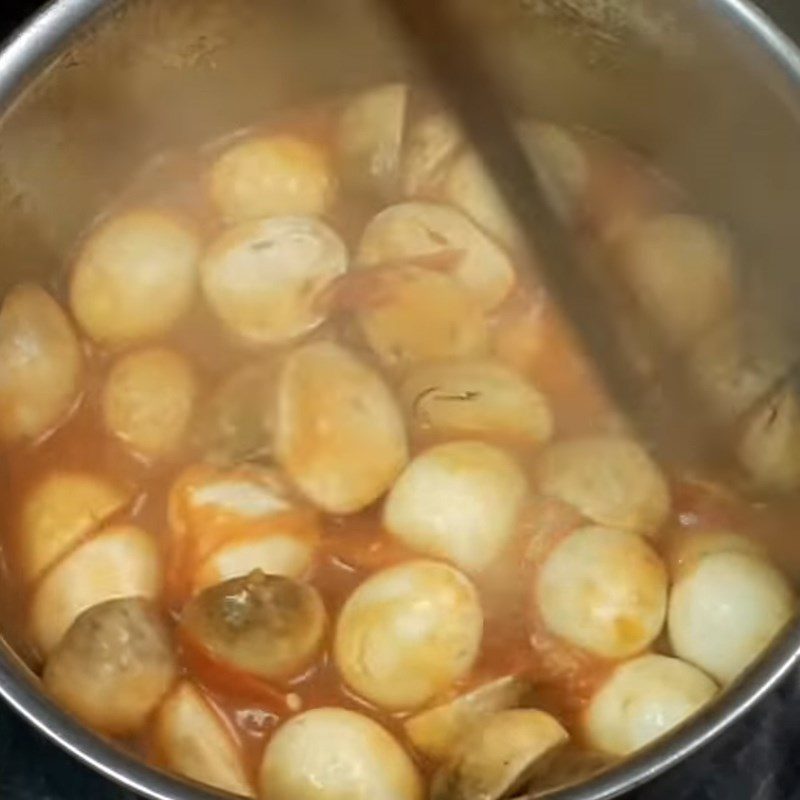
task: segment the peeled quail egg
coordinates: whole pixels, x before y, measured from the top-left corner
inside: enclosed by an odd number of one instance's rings
[[[618,666],[592,699],[585,714],[584,725],[591,745],[601,751],[618,756],[627,756],[658,739],[696,713],[712,699],[718,690],[714,681],[698,669],[678,659],[660,655],[648,654]]]
[[[401,387],[401,396],[408,416],[419,430],[445,436],[470,435],[485,435],[516,443],[538,445],[550,438],[553,430],[553,416],[546,399],[533,385],[518,373],[499,362],[488,359],[458,359],[421,364],[410,371]]]
[[[352,513],[372,503],[388,489],[407,461],[407,444],[402,415],[389,389],[378,374],[339,345],[328,342],[318,342],[298,348],[287,358],[279,379],[275,436],[275,449],[277,458],[305,495],[324,510],[334,513]]]
[[[433,699],[469,671],[478,655],[483,630],[483,615],[476,589],[465,576],[452,567],[434,561],[410,561],[378,572],[363,582],[347,600],[340,614],[336,630],[334,650],[336,664],[344,680],[352,690],[367,700],[387,709],[396,710],[416,708]]]
[[[78,396],[83,370],[83,356],[74,331],[62,309],[42,288],[24,283],[11,289],[4,298],[0,312],[0,437],[6,440],[35,439],[53,427],[66,415]]]
[[[791,587],[778,570],[759,558],[742,552],[717,552],[698,559],[695,564],[680,575],[672,590],[669,606],[668,630],[671,643],[677,656],[696,665],[724,684],[730,683],[763,652],[794,613],[795,600]]]
[[[423,115],[410,126],[401,166],[401,174],[403,193],[408,197],[430,197],[435,195],[440,188],[446,176],[449,166],[462,144],[462,134],[454,118],[443,112],[435,111]]]
[[[550,764],[550,758],[568,741],[569,735],[555,718],[544,712],[534,709],[513,709],[494,713],[465,736],[451,759],[440,768],[434,776],[430,796],[432,800],[499,800],[521,790]]]
[[[36,484],[24,499],[21,511],[20,537],[20,551],[26,578],[31,580],[36,578],[57,560],[129,501],[131,493],[108,478],[81,471],[60,470],[49,474]]]
[[[266,680],[285,680],[298,675],[310,665],[319,652],[326,626],[326,615],[321,596],[313,587],[285,577],[265,574],[258,569],[244,577],[234,578],[204,590],[189,601],[181,614],[181,627],[194,643],[202,647],[216,660]]]
[[[43,676],[44,686],[57,701],[86,724],[115,736],[126,736],[138,732],[177,678],[178,668],[166,625],[149,602],[141,598],[121,598],[98,604],[80,614],[48,659]]]
[[[592,522],[648,535],[654,535],[666,520],[670,507],[669,489],[665,477],[646,451],[634,441],[620,436],[595,436],[558,442],[542,453],[535,470],[535,481],[540,492],[572,505]]]
[[[401,83],[390,83],[366,90],[357,95],[346,104],[339,121],[337,136],[339,156],[343,163],[345,174],[359,187],[387,193],[393,190],[397,182],[409,94],[408,87]]]
[[[519,464],[499,448],[477,441],[457,441],[432,447],[412,460],[391,489],[384,508],[383,523],[387,530],[404,544],[421,554],[447,559],[469,573],[481,571],[497,558],[513,537],[527,488],[526,478]]]
[[[105,222],[90,235],[79,255],[73,271],[70,290],[71,308],[81,328],[95,341],[113,347],[154,338],[168,331],[188,309],[192,301],[196,284],[196,266],[200,245],[196,234],[178,219],[164,212],[145,209],[129,212]]]
[[[514,285],[516,279],[514,267],[509,256],[467,217],[453,207],[430,202],[407,202],[388,207],[372,219],[362,235],[357,260],[360,265],[370,267],[400,259],[433,254],[446,250],[459,252],[451,273],[473,296],[484,309],[492,309],[504,300]]]
[[[210,178],[210,196],[221,215],[231,222],[241,222],[266,217],[285,215],[319,215],[325,212],[335,194],[335,179],[326,153],[318,145],[286,134],[248,139],[233,145],[220,156],[212,167]]]
[[[286,721],[274,735],[266,748],[259,772],[259,786],[263,794],[273,800],[369,800],[422,800],[423,792],[420,778],[412,761],[397,741],[377,723],[362,714],[339,708],[316,708]]]
[[[259,344],[285,341],[315,328],[325,317],[319,301],[322,291],[347,268],[347,251],[339,236],[329,226],[311,217],[281,216],[244,223],[225,231],[204,256],[200,268],[203,291],[208,304],[225,325],[245,342]]]
[[[520,706],[531,691],[531,685],[526,681],[515,676],[507,676],[482,685],[443,704],[421,712],[404,721],[404,731],[416,749],[427,757],[437,761],[443,760],[454,753],[464,735],[473,728],[486,720],[492,713]]]
[[[161,584],[161,568],[157,546],[150,535],[135,526],[115,526],[104,530],[75,549],[46,574],[35,591],[30,613],[30,624],[33,641],[45,655],[52,651],[81,612],[106,600],[132,596],[153,597],[159,592]]]
[[[657,638],[664,624],[667,600],[667,578],[664,566],[658,556],[642,538],[632,533],[601,527],[585,527],[568,534],[548,554],[539,568],[533,595],[534,609],[550,632],[596,655],[611,659],[621,659],[641,652]]]
[[[155,347],[132,352],[122,357],[112,366],[103,389],[102,406],[104,422],[109,430],[135,454],[147,460],[155,460],[173,455],[184,439],[194,409],[197,387],[193,370],[186,358],[179,353],[165,348]]]
[[[695,566],[698,561],[708,555],[723,552],[743,553],[758,557],[764,555],[763,547],[754,538],[722,529],[690,529],[679,531],[672,536],[668,550],[668,563],[674,580]]]
[[[680,214],[666,214],[650,218],[630,230],[620,243],[620,263],[624,276],[643,311],[657,325],[660,332],[672,346],[680,348],[692,343],[716,322],[728,314],[733,307],[734,293],[732,254],[730,244],[723,235],[702,219]]]
[[[195,686],[184,680],[168,697],[156,715],[154,727],[154,738],[158,754],[166,767],[180,775],[230,793],[251,797],[255,794],[246,773],[239,748],[219,714]]]
[[[482,355],[488,347],[488,329],[481,307],[470,293],[454,278],[442,272],[411,266],[399,266],[382,272],[376,279],[376,295],[373,301],[358,310],[358,320],[368,344],[384,363],[391,366],[402,366],[428,360]]]

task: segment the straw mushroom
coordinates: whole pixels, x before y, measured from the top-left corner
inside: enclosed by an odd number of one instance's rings
[[[401,385],[400,394],[408,417],[421,432],[447,437],[470,435],[486,436],[516,444],[539,445],[551,438],[554,425],[552,412],[546,399],[533,384],[501,362],[488,359],[457,359],[421,364],[410,371]]]
[[[571,505],[592,522],[652,536],[658,531],[667,518],[670,508],[670,497],[667,482],[660,469],[645,450],[633,440],[618,436],[603,435],[568,440],[554,444],[543,453],[536,466],[535,482],[540,492]]]
[[[98,343],[111,347],[118,347],[155,338],[169,331],[188,309],[193,299],[196,285],[196,267],[200,246],[197,235],[178,218],[158,210],[140,209],[110,219],[90,234],[77,259],[72,276],[70,290],[71,308],[81,328]]]
[[[347,269],[347,251],[341,239],[329,226],[312,217],[280,216],[247,222],[227,230],[213,243],[201,262],[200,269],[203,292],[210,307],[228,329],[245,343],[257,345],[286,341],[314,329],[324,321],[325,313],[318,299],[325,288]]]
[[[432,447],[412,460],[391,489],[385,504],[383,519],[385,528],[405,545],[424,555],[446,559],[469,573],[479,572],[495,561],[513,537],[527,487],[525,475],[515,460],[497,447],[477,441],[456,441]]]
[[[450,272],[486,311],[493,309],[505,299],[514,285],[516,279],[514,267],[509,256],[467,217],[456,209],[442,204],[418,201],[402,203],[388,207],[372,219],[364,231],[359,247],[357,261],[359,265],[366,267],[376,266],[393,260],[433,254],[446,250],[457,251],[459,256]]]
[[[449,166],[463,143],[463,138],[459,127],[452,117],[442,111],[433,111],[422,116],[412,123],[409,130],[403,156],[401,168],[401,176],[403,192],[408,197],[433,197],[438,193],[446,177]]]
[[[326,615],[322,599],[315,588],[285,577],[265,574],[258,569],[246,576],[225,581],[198,594],[184,607],[181,617],[181,627],[194,643],[204,648],[215,660],[268,681],[284,681],[301,673],[311,664],[319,652],[326,626]]]
[[[286,360],[279,379],[275,436],[276,457],[300,489],[313,502],[330,513],[343,514],[355,512],[378,499],[390,487],[408,459],[406,436],[401,411],[380,375],[339,345],[328,342],[318,342],[298,348]]]
[[[107,528],[75,549],[48,572],[37,586],[30,611],[30,625],[33,641],[44,654],[52,652],[75,620],[83,611],[107,600],[137,596],[148,598],[155,597],[161,588],[161,568],[157,546],[149,534],[135,526],[122,525]]]
[[[173,647],[165,624],[151,604],[142,598],[120,598],[98,604],[81,613],[48,659],[43,676],[44,686],[56,700],[86,724],[115,736],[129,736],[139,731],[177,678],[178,670]]]
[[[35,579],[110,517],[128,503],[131,498],[131,492],[108,478],[88,472],[73,470],[57,470],[48,474],[35,484],[22,501],[20,529],[20,552],[26,579]]]
[[[516,676],[506,676],[479,686],[445,703],[415,714],[404,722],[404,730],[414,747],[426,757],[436,761],[442,761],[453,754],[460,741],[468,732],[495,712],[518,707],[526,700],[532,689],[530,683]]]
[[[220,716],[196,686],[187,681],[182,681],[168,697],[156,715],[153,734],[158,753],[165,766],[174,772],[190,779],[233,794],[251,797],[255,794],[246,773],[239,747]]]
[[[38,438],[58,424],[74,405],[80,391],[83,372],[83,358],[80,345],[73,329],[62,309],[42,288],[29,284],[22,284],[11,289],[4,298],[0,312],[0,438],[9,441]]]
[[[421,781],[414,764],[398,742],[378,724],[362,714],[339,708],[317,708],[296,716],[283,724],[269,742],[261,762],[258,781],[261,792],[272,800],[373,800],[380,798],[395,800],[422,800],[423,792]]]
[[[389,710],[413,709],[431,701],[469,671],[478,655],[483,629],[483,615],[477,592],[469,580],[454,568],[438,562],[421,560],[402,563],[374,574],[360,585],[347,600],[340,614],[335,632],[334,657],[340,674],[349,687],[366,700]]]
[[[547,768],[552,758],[568,740],[568,734],[554,717],[536,709],[516,709],[496,712],[466,735],[454,756],[438,770],[434,777],[430,794],[431,800],[499,800],[525,788],[528,783]]]

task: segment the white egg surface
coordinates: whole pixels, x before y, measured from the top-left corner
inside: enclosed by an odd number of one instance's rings
[[[294,717],[279,729],[266,749],[259,770],[259,784],[264,794],[275,800],[338,800],[345,797],[354,800],[420,800],[423,796],[421,780],[414,764],[398,742],[385,730],[370,718],[352,711],[338,708],[317,708]]]
[[[677,659],[650,653],[618,666],[592,699],[584,718],[585,731],[593,745],[603,752],[618,756],[627,756],[660,738],[704,707],[717,694],[717,687],[713,680],[696,667]]]
[[[542,622],[550,632],[589,652],[608,659],[621,659],[640,653],[655,640],[664,625],[667,601],[667,579],[665,567],[656,553],[642,538],[625,531],[595,526],[582,528],[565,536],[546,556],[538,571],[533,594],[534,613],[540,615]]]
[[[476,441],[455,441],[433,447],[417,456],[397,479],[386,500],[383,519],[386,529],[411,549],[424,555],[446,559],[467,572],[477,572],[491,564],[502,552],[514,536],[527,485],[523,469],[501,449]]]
[[[217,790],[262,800],[494,800],[542,795],[608,767],[686,723],[772,645],[795,614],[800,480],[800,400],[790,380],[796,343],[750,309],[751,286],[737,266],[760,256],[742,249],[739,229],[725,230],[668,176],[609,136],[540,117],[508,120],[575,246],[599,263],[597,304],[609,289],[652,323],[652,334],[729,436],[735,469],[674,459],[619,409],[542,274],[539,221],[530,219],[524,237],[477,151],[433,87],[392,77],[373,85],[357,70],[347,77],[352,89],[294,107],[296,75],[255,73],[227,99],[248,127],[153,152],[83,221],[79,202],[46,258],[19,258],[29,226],[1,244],[9,274],[0,298],[0,633],[14,644],[51,699],[84,725],[157,768]],[[343,44],[324,27],[316,58]],[[227,64],[213,55],[213,88],[228,80]],[[641,362],[656,385],[662,364]]]
[[[335,634],[334,653],[337,667],[344,680],[355,693],[378,706],[392,710],[416,708],[435,698],[470,670],[478,654],[483,630],[483,616],[479,599],[474,586],[462,573],[444,564],[432,561],[410,561],[377,573],[361,584],[349,598],[340,614]]]
[[[793,615],[796,607],[796,598],[788,582],[777,569],[758,557],[741,552],[717,552],[702,557],[681,576],[673,588],[670,599],[668,625],[670,640],[676,655],[696,665],[723,684],[729,684],[759,656]]]

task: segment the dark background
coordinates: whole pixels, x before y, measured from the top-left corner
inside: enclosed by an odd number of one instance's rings
[[[752,713],[709,748],[643,789],[629,796],[626,800],[800,800],[800,672],[793,675]],[[84,768],[41,737],[0,705],[0,800],[136,800],[134,796]],[[800,42],[800,0],[760,0],[760,5],[788,32]],[[0,36],[5,36],[43,3],[33,0],[0,0]]]

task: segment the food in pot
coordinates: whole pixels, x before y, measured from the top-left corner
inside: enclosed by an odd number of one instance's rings
[[[141,730],[177,678],[178,670],[177,660],[167,627],[152,604],[139,597],[112,600],[94,605],[78,616],[47,661],[43,676],[44,685],[50,694],[66,708],[88,725],[110,734],[121,736],[134,734]]]
[[[4,625],[52,697],[83,723],[180,776],[257,800],[503,800],[587,776],[667,735],[710,703],[763,653],[795,612],[800,471],[797,398],[785,377],[793,350],[738,314],[737,244],[639,157],[599,135],[529,118],[518,120],[520,140],[577,244],[605,258],[604,279],[650,320],[739,453],[735,469],[661,461],[616,409],[540,276],[486,171],[447,110],[420,88],[392,82],[335,98],[183,153],[177,172],[148,168],[88,229],[63,272],[42,288],[29,282],[9,289],[0,310],[0,438],[3,442],[2,545]],[[698,291],[684,294],[689,274]]]
[[[421,781],[414,764],[403,748],[385,729],[368,717],[347,709],[322,707],[303,713],[286,722],[276,733],[267,747],[259,769],[259,786],[263,795],[278,800],[336,800],[340,798],[391,798],[395,800],[420,800],[424,796]]]

